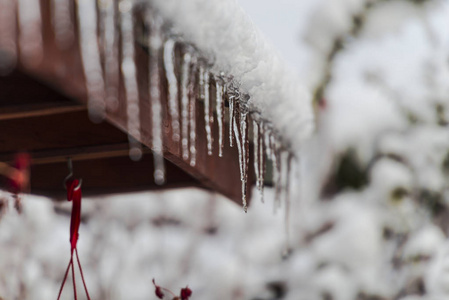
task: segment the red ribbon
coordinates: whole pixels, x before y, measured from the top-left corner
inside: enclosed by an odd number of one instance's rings
[[[65,183],[67,190],[67,200],[72,202],[72,209],[70,231],[71,257],[64,276],[57,299],[59,300],[64,286],[65,284],[70,267],[72,267],[72,277],[74,292],[74,299],[77,300],[76,285],[74,268],[73,263],[73,253],[75,252],[82,280],[84,287],[88,300],[90,300],[90,298],[85,281],[77,249],[77,243],[79,235],[79,230],[81,219],[81,201],[82,197],[81,186],[81,180],[77,179],[73,179],[69,178]]]

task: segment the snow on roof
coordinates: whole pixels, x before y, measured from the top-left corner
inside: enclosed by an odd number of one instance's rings
[[[188,42],[192,43],[213,63],[212,70],[218,73],[222,72],[233,77],[240,84],[240,90],[250,95],[250,108],[261,113],[262,117],[273,124],[274,129],[285,143],[297,149],[302,141],[312,132],[314,125],[311,98],[308,92],[303,86],[294,71],[289,68],[272,45],[267,40],[240,6],[236,0],[187,0],[183,1],[167,0],[155,0],[151,2],[157,11],[168,21],[172,23],[174,31],[179,34]]]

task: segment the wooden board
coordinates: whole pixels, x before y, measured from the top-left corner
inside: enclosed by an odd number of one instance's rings
[[[202,102],[198,101],[196,118],[197,128],[197,164],[193,167],[181,157],[180,143],[171,141],[171,125],[167,111],[167,83],[163,80],[161,84],[164,122],[164,156],[167,168],[167,185],[159,187],[152,183],[152,165],[151,152],[147,149],[141,162],[133,162],[127,156],[127,118],[123,81],[120,77],[119,93],[120,97],[120,109],[114,112],[108,112],[106,122],[94,124],[89,120],[86,109],[87,97],[85,81],[77,37],[73,46],[63,50],[57,47],[51,25],[49,1],[41,1],[42,7],[44,52],[42,61],[34,66],[25,65],[19,62],[18,70],[5,77],[0,77],[0,157],[0,161],[8,161],[16,151],[29,151],[35,159],[32,171],[32,192],[59,195],[62,188],[61,181],[65,176],[66,171],[65,157],[74,157],[75,168],[84,179],[84,185],[91,194],[118,192],[180,186],[199,186],[216,191],[241,204],[241,188],[237,148],[229,148],[229,140],[225,133],[225,146],[222,159],[217,156],[218,141],[214,140],[214,153],[211,157],[207,153]],[[149,115],[151,110],[148,99],[148,55],[146,50],[136,43],[136,62],[140,95],[141,142],[150,149],[152,139]],[[219,136],[216,121],[213,126],[214,136]],[[250,169],[249,184],[253,182]]]

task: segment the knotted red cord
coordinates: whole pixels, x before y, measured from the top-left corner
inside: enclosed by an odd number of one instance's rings
[[[68,201],[72,201],[72,209],[71,218],[70,233],[71,253],[73,256],[73,252],[76,248],[79,235],[79,229],[81,218],[81,187],[79,179],[73,179],[66,182],[67,193],[67,197]]]
[[[79,258],[77,248],[77,243],[79,235],[79,229],[81,218],[81,200],[82,196],[81,187],[81,181],[77,179],[68,178],[65,183],[67,190],[67,200],[72,202],[72,209],[70,231],[71,257],[64,276],[57,299],[59,300],[69,271],[70,267],[72,267],[72,277],[74,292],[74,299],[77,300],[75,276],[73,262],[73,252],[75,252],[82,280],[87,297],[90,300],[90,298],[84,278],[81,264]]]

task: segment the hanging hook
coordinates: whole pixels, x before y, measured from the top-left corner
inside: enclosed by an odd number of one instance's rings
[[[69,179],[73,177],[73,166],[71,158],[69,157],[67,161],[68,169],[69,169],[69,173],[65,178],[63,182],[64,189],[65,187],[66,189],[66,184]]]
[[[67,161],[68,169],[69,169],[69,173],[65,178],[63,182],[64,188],[67,189],[67,185],[66,185],[69,179],[70,180],[73,176],[73,166],[72,159],[69,157]],[[82,184],[82,179],[79,179],[79,183],[78,184],[74,189],[74,191],[76,191],[80,189]]]
[[[82,179],[79,179],[79,182],[77,186],[72,190],[77,191],[81,188],[82,183]]]

